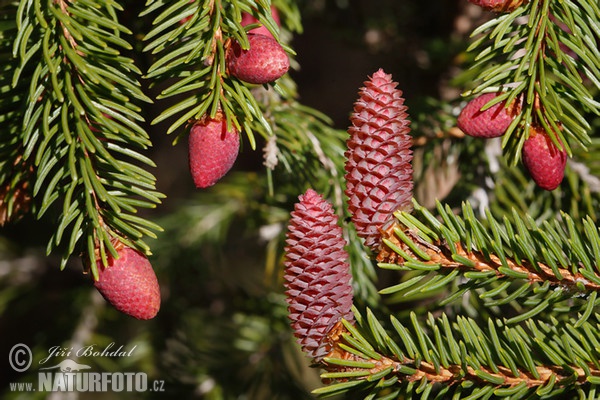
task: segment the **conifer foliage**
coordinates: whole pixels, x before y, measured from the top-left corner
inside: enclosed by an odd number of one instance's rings
[[[373,399],[420,398],[596,398],[600,387],[600,232],[597,213],[600,202],[598,123],[600,112],[600,8],[596,0],[565,1],[539,0],[470,1],[469,7],[483,7],[486,20],[474,29],[463,73],[454,80],[465,96],[450,103],[430,101],[435,111],[405,100],[402,80],[379,68],[366,77],[351,111],[348,130],[336,130],[327,116],[301,103],[289,70],[297,67],[289,37],[302,29],[298,2],[291,0],[203,0],[149,1],[140,8],[137,30],[123,22],[124,1],[0,1],[0,227],[15,223],[28,214],[53,226],[46,252],[59,254],[63,269],[71,257],[79,255],[96,288],[117,310],[141,320],[152,319],[165,304],[150,258],[149,238],[156,238],[165,225],[171,234],[159,237],[157,260],[172,267],[190,268],[195,280],[171,271],[164,273],[181,286],[165,289],[173,297],[164,340],[171,364],[190,370],[174,378],[210,397],[278,398],[273,381],[288,394],[301,386],[297,355],[308,355],[304,368],[318,367],[322,384],[312,395]],[[157,190],[153,162],[145,153],[152,145],[147,129],[163,125],[176,146],[185,141],[195,197],[156,223],[143,213],[160,205],[164,195]],[[230,171],[242,153],[258,150],[263,145],[263,168],[258,172]],[[186,297],[238,286],[242,295],[187,307]],[[228,276],[204,293],[204,277],[222,268],[203,268],[215,251]],[[149,105],[158,109],[153,120],[146,121]],[[264,277],[253,273],[264,262]]]
[[[599,115],[600,105],[593,97],[600,86],[600,71],[596,62],[599,56],[597,23],[599,12],[597,1],[586,0],[578,2],[535,1],[531,2],[477,2],[482,6],[486,3],[494,3],[491,8],[501,13],[491,20],[477,28],[473,33],[474,40],[468,50],[477,54],[471,72],[476,76],[475,83],[468,93],[473,94],[502,91],[499,95],[485,105],[486,109],[503,102],[508,109],[516,99],[521,105],[521,109],[506,130],[503,143],[507,157],[513,165],[519,161],[524,142],[530,135],[529,127],[533,125],[545,131],[555,145],[572,155],[572,146],[589,146],[591,125],[585,120],[588,113]],[[496,63],[495,68],[490,68],[490,63]]]
[[[462,203],[462,215],[438,202],[436,216],[415,202],[409,207],[405,194],[411,192],[413,186],[410,166],[395,171],[396,160],[412,160],[410,146],[402,146],[389,152],[381,136],[392,135],[395,126],[405,127],[407,115],[395,104],[397,97],[390,94],[391,79],[380,70],[361,89],[349,132],[346,168],[348,207],[359,235],[368,238],[364,245],[382,242],[375,247],[380,268],[399,272],[400,282],[380,290],[381,294],[403,304],[413,299],[431,298],[432,304],[422,307],[421,315],[412,311],[401,318],[391,315],[382,323],[368,307],[363,314],[355,309],[353,319],[327,332],[332,350],[328,356],[317,360],[325,371],[320,377],[334,384],[314,391],[322,396],[360,389],[369,394],[365,398],[463,398],[529,398],[533,396],[560,398],[578,393],[580,397],[594,398],[598,383],[598,351],[593,344],[598,342],[597,290],[600,277],[599,229],[590,218],[582,222],[583,232],[578,232],[572,219],[564,213],[561,220],[539,226],[530,216],[515,213],[499,222],[487,211],[485,220],[477,218],[469,203]],[[479,89],[494,81],[507,91],[484,94],[467,104],[458,118],[458,124],[466,133],[479,139],[513,134],[513,141],[521,140],[524,163],[536,184],[546,190],[555,190],[563,179],[568,147],[562,145],[562,131],[590,129],[575,106],[569,106],[570,114],[556,114],[552,109],[560,106],[560,100],[551,93],[556,87],[539,88],[552,82],[558,86],[572,80],[557,69],[553,77],[529,74],[530,92],[521,85],[501,85],[514,79],[514,69],[507,69],[505,74],[486,76]],[[556,19],[549,14],[549,2],[534,2],[530,5],[512,4],[509,10],[499,6],[495,11],[513,11],[514,15],[531,12],[541,20],[539,25],[528,25],[534,38]],[[373,211],[389,194],[380,190],[374,195],[369,194],[374,182],[399,182],[392,193],[403,199],[382,217]],[[573,96],[570,100],[587,110],[599,111],[586,88],[585,97]],[[534,63],[542,71],[548,67],[538,55],[528,60],[529,69]],[[480,53],[481,59],[503,41],[496,41]],[[473,305],[459,304],[460,298],[474,298]],[[328,287],[323,296],[333,296],[337,292]],[[293,305],[295,293],[288,291],[288,302]],[[318,230],[304,232],[309,237],[318,234]],[[501,24],[500,17],[485,25]],[[597,81],[598,75],[592,71],[590,81]],[[568,93],[573,87],[562,86],[560,90]],[[291,246],[285,250],[292,255],[296,250]],[[289,229],[295,231],[295,215]],[[365,227],[376,227],[365,235]],[[590,50],[598,61],[597,49]],[[510,139],[504,138],[504,144],[510,147]]]
[[[131,59],[122,54],[131,49],[131,31],[119,23],[119,15],[123,10],[118,3],[103,2],[99,3],[59,1],[44,3],[36,0],[4,5],[8,23],[12,25],[12,36],[3,36],[3,90],[9,101],[3,101],[1,113],[6,128],[2,145],[4,153],[2,173],[3,197],[0,201],[6,219],[30,209],[38,219],[58,211],[54,233],[48,243],[48,252],[60,248],[63,267],[71,254],[83,252],[94,278],[98,278],[96,257],[106,266],[108,258],[118,256],[112,242],[117,241],[147,253],[151,250],[144,240],[161,230],[158,225],[137,215],[139,208],[154,208],[164,196],[155,190],[155,178],[147,169],[155,164],[140,152],[152,145],[142,126],[141,104],[152,102],[143,92],[139,81],[141,72]]]

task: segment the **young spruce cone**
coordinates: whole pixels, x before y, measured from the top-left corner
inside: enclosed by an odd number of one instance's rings
[[[259,34],[249,33],[247,35],[250,47],[245,51],[237,40],[233,40],[226,53],[226,62],[228,73],[233,76],[245,82],[255,84],[265,84],[276,80],[283,76],[288,70],[290,65],[288,56],[284,49],[273,37]]]
[[[97,259],[98,280],[93,283],[96,288],[108,302],[112,304],[117,310],[138,319],[145,320],[154,318],[158,313],[161,301],[159,284],[153,269],[147,257],[139,251],[125,246],[117,245],[118,258],[108,257],[108,266],[103,266],[101,261]]]
[[[332,350],[333,344],[328,335],[342,318],[353,322],[353,315],[351,311],[353,297],[347,252],[343,249],[346,243],[342,235],[342,230],[337,224],[338,219],[329,203],[313,190],[309,189],[301,196],[292,213],[286,237],[285,282],[289,315],[294,333],[305,352],[317,362]]]
[[[473,137],[484,138],[493,138],[503,136],[513,121],[516,114],[520,113],[520,106],[515,99],[507,108],[505,102],[500,102],[482,111],[482,108],[493,99],[500,95],[500,93],[485,93],[471,100],[462,110],[457,119],[457,125],[464,133]]]
[[[354,107],[354,111],[350,118],[353,125],[348,130],[350,137],[347,141],[345,176],[347,185],[346,194],[349,198],[348,207],[359,236],[365,239],[365,245],[377,252],[381,242],[380,229],[393,218],[395,210],[412,211],[412,155],[409,123],[401,91],[396,89],[397,83],[392,81],[392,76],[379,69],[359,92],[360,96]]]
[[[522,151],[522,159],[525,166],[533,179],[539,187],[545,190],[551,191],[557,188],[561,183],[564,177],[565,166],[567,161],[567,154],[565,150],[557,148],[548,135],[541,126],[534,125],[530,128],[529,137],[525,140]]]
[[[222,178],[232,167],[235,162],[239,152],[240,140],[238,131],[234,126],[228,131],[225,118],[219,111],[214,119],[206,116],[195,123],[191,130],[188,138],[189,166],[196,188],[206,188],[212,186]]]

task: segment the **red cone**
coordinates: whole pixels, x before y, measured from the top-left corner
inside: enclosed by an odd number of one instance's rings
[[[227,132],[226,120],[218,113],[215,119],[207,118],[198,122],[193,126],[189,135],[189,168],[195,184],[199,188],[205,188],[213,185],[225,175],[231,168],[235,162],[239,149],[239,134],[237,129],[233,128]]]
[[[330,204],[311,188],[300,197],[291,216],[286,237],[285,283],[289,313],[294,333],[303,349],[309,356],[317,361],[328,354],[332,348],[327,335],[342,318],[353,322],[351,308],[353,301],[353,291],[350,283],[351,277],[342,229],[337,224],[338,219]]]
[[[560,184],[564,177],[564,173],[567,157],[566,151],[557,148],[545,132],[542,127],[532,127],[530,131],[530,135],[523,145],[522,155],[523,163],[538,186],[549,191],[556,189]]]
[[[233,41],[227,52],[226,59],[227,67],[229,74],[245,82],[256,84],[264,84],[277,80],[287,72],[290,66],[288,57],[285,51],[279,43],[272,37],[259,34],[248,33],[248,38],[250,47],[245,51],[237,41]]]
[[[409,123],[401,91],[396,89],[397,83],[393,82],[391,76],[380,69],[371,78],[360,91],[360,96],[354,107],[354,111],[351,117],[352,126],[348,130],[350,137],[347,141],[345,176],[347,184],[348,207],[359,236],[365,239],[365,245],[377,251],[381,241],[379,229],[393,218],[395,210],[412,211],[412,155]]]
[[[109,256],[108,265],[104,268],[101,261],[97,260],[97,266],[99,278],[94,285],[107,301],[113,305],[117,310],[138,319],[145,320],[154,318],[159,310],[161,301],[159,284],[156,276],[148,259],[139,251],[123,246],[118,252],[119,257],[115,259]]]

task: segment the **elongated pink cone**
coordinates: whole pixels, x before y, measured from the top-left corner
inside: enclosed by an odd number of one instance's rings
[[[338,219],[329,203],[313,190],[309,189],[300,197],[291,216],[286,237],[285,258],[285,284],[291,324],[298,341],[308,356],[318,361],[332,350],[332,345],[328,340],[328,334],[342,318],[353,322],[351,308],[353,301],[353,293],[347,253],[344,249],[346,243],[341,229],[337,224]]]
[[[365,239],[365,245],[376,251],[381,242],[380,228],[393,218],[393,214],[396,210],[411,211],[413,182],[412,173],[412,155],[409,123],[401,91],[396,89],[397,83],[392,81],[392,77],[380,69],[367,81],[361,89],[351,117],[352,126],[348,130],[350,137],[347,141],[345,176],[347,185],[348,207],[359,236]]]
[[[228,73],[233,76],[247,83],[259,84],[263,84],[275,81],[284,75],[288,70],[290,65],[287,54],[280,44],[272,37],[258,34],[248,33],[248,38],[250,47],[245,51],[237,41],[233,41],[227,52],[226,59]]]
[[[499,95],[496,93],[486,93],[475,98],[468,103],[461,112],[457,120],[457,126],[466,134],[474,137],[485,138],[492,138],[504,135],[514,118],[516,110],[516,106],[512,105],[507,108],[505,106],[505,102],[500,102],[483,111],[480,109]]]
[[[524,3],[528,2],[528,0],[469,0],[470,2],[483,8],[490,11],[499,12],[510,12],[512,11]]]
[[[237,157],[240,143],[238,130],[234,128],[228,131],[225,119],[219,113],[215,119],[206,118],[205,120],[199,121],[193,126],[190,132],[188,140],[189,154],[189,163],[190,171],[197,188],[205,188],[213,185],[225,175],[232,167]]]
[[[156,276],[148,259],[139,251],[123,246],[118,252],[119,258],[109,257],[108,266],[103,268],[101,261],[97,261],[97,266],[99,278],[94,285],[107,301],[113,305],[117,310],[138,319],[145,320],[154,318],[159,310],[161,301],[159,284]]]
[[[530,131],[530,135],[523,145],[522,156],[523,163],[538,186],[546,190],[551,191],[557,188],[563,180],[567,157],[566,151],[557,148],[546,133],[541,127],[532,127]]]

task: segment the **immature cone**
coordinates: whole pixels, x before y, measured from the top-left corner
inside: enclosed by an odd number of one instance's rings
[[[227,51],[226,58],[227,69],[229,74],[245,82],[256,84],[265,84],[276,80],[285,74],[289,68],[289,59],[285,51],[282,47],[273,37],[259,34],[249,33],[247,36],[249,41],[250,49],[244,50],[238,42],[234,40]]]
[[[481,138],[492,138],[502,136],[506,131],[512,122],[517,111],[516,103],[514,102],[506,109],[505,102],[500,102],[482,111],[483,107],[500,94],[498,93],[486,93],[475,98],[468,103],[463,109],[459,115],[457,121],[458,128],[468,135]]]
[[[254,16],[246,12],[243,12],[242,15],[241,25],[244,26],[260,22],[254,17]],[[268,29],[264,26],[260,26],[260,27],[252,29],[247,32],[254,34],[260,34],[272,37],[272,35]],[[271,14],[274,20],[279,27],[280,25],[280,18],[277,9],[273,6],[271,6]]]
[[[348,202],[348,207],[359,236],[365,239],[365,245],[377,251],[381,242],[380,231],[388,221],[393,220],[393,213],[397,210],[412,211],[412,193],[413,185],[411,160],[412,156],[410,130],[402,92],[396,88],[397,83],[392,81],[392,77],[379,68],[360,91],[360,96],[354,107],[354,111],[350,118],[353,125],[348,130],[350,137],[347,141],[348,150],[344,153],[347,159],[345,164]]]
[[[470,2],[483,8],[490,11],[499,12],[510,12],[525,3],[529,0],[469,0]]]
[[[197,122],[191,129],[188,140],[189,154],[189,163],[190,171],[197,188],[205,188],[213,185],[225,175],[232,167],[237,157],[240,143],[239,134],[236,128],[232,127],[228,132],[226,121],[219,112],[215,119],[205,118]]]
[[[312,358],[318,361],[328,354],[333,346],[328,335],[342,318],[353,322],[353,315],[351,311],[353,297],[347,252],[343,249],[346,244],[342,234],[342,230],[337,224],[338,219],[329,203],[313,190],[309,189],[305,194],[300,196],[291,217],[286,235],[285,284],[291,322],[294,333],[305,352]]]
[[[112,304],[117,310],[138,319],[145,320],[154,318],[159,310],[161,301],[159,284],[156,276],[148,259],[140,252],[128,247],[122,247],[117,250],[119,257],[115,258],[108,256],[108,265],[104,267],[101,260],[97,260],[98,280],[93,284],[96,288],[108,302]]]
[[[524,143],[522,151],[522,155],[523,163],[538,186],[549,191],[556,189],[560,184],[564,177],[564,173],[567,157],[566,151],[557,148],[546,133],[542,127],[533,126],[530,130],[529,137]]]

